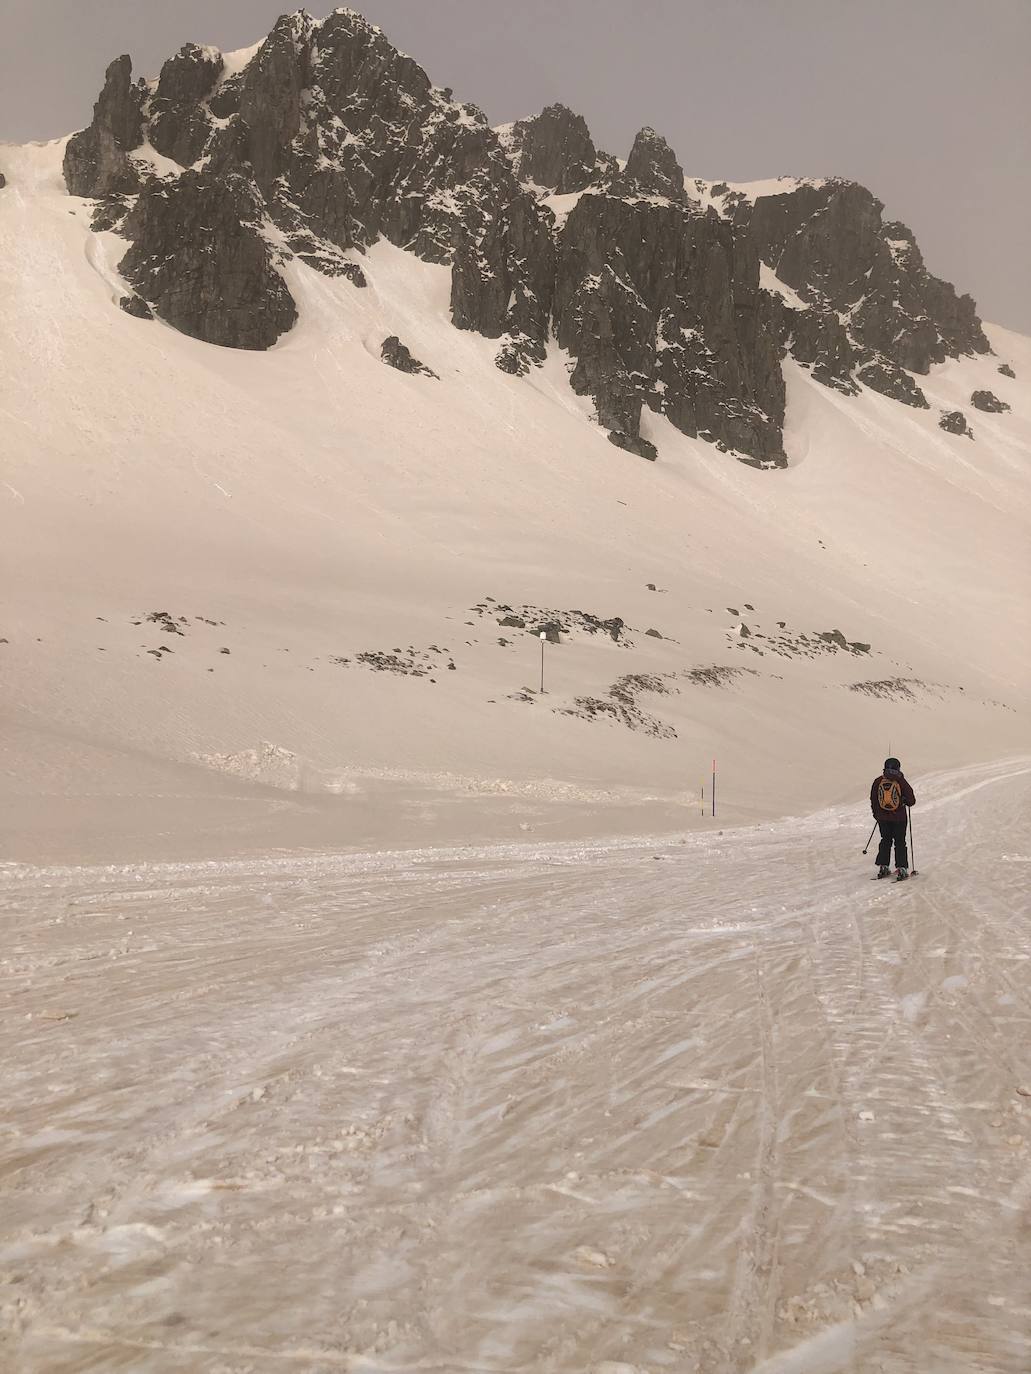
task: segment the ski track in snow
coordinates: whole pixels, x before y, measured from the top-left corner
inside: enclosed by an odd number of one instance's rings
[[[1030,852],[1031,767],[1016,759],[917,780],[916,881],[871,885],[862,807],[673,843],[519,846],[212,864],[36,870],[9,865],[0,875],[4,986],[0,1366],[29,1371],[526,1371],[824,1374],[845,1371],[1026,1374],[1031,1365],[1030,1142],[1031,944],[1024,869],[999,857]]]

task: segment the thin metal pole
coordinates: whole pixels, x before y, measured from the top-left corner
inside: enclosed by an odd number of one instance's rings
[[[907,807],[908,826],[909,830],[910,848],[911,875],[916,876],[918,872],[915,865],[915,844],[912,820],[911,808]]]
[[[877,829],[877,822],[875,819],[874,825],[870,833],[870,835],[862,852],[864,855],[867,853],[874,834]]]
[[[541,680],[540,693],[545,694],[544,681],[544,671],[545,649],[546,638],[543,634],[540,636],[541,642]]]
[[[712,815],[715,819],[716,811],[716,760],[714,757],[712,769]]]

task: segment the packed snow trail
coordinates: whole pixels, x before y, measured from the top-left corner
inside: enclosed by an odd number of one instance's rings
[[[132,868],[6,869],[2,880],[4,1121],[0,1150],[3,1367],[25,1371],[465,1371],[701,1371],[705,1374],[1020,1371],[1031,1368],[1029,1140],[1031,1135],[1031,932],[1026,915],[1031,853],[1031,759],[916,779],[917,881],[872,885],[865,801],[804,820],[654,843],[521,846]]]

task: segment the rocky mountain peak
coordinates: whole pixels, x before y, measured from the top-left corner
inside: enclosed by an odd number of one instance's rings
[[[619,185],[623,193],[661,196],[677,201],[685,200],[684,173],[673,150],[664,138],[649,126],[644,126],[636,136]]]
[[[187,168],[200,157],[212,127],[201,104],[212,93],[224,70],[223,57],[217,49],[202,48],[195,44],[188,44],[163,65],[155,92],[150,100],[147,112],[150,143],[157,151]]]
[[[647,432],[649,411],[759,466],[783,466],[784,348],[819,381],[850,394],[867,385],[910,405],[927,406],[914,376],[946,356],[989,350],[971,301],[928,273],[910,230],[882,219],[883,206],[868,190],[849,181],[781,180],[772,192],[692,182],[709,211],[688,195],[674,149],[649,126],[638,132],[624,169],[596,148],[584,119],[560,103],[496,131],[477,107],[458,101],[354,9],[341,7],[319,22],[302,10],[281,17],[260,46],[227,62],[218,50],[189,43],[165,63],[156,82],[134,82],[128,56],[111,63],[90,125],[68,141],[64,170],[69,193],[97,200],[94,228],[115,229],[129,241],[120,268],[137,318],[155,314],[187,334],[223,346],[266,349],[294,324],[298,312],[282,270],[314,271],[364,286],[360,256],[381,237],[428,261],[450,266],[452,323],[498,341],[496,365],[518,375],[543,362],[554,336],[569,355],[571,386],[594,401],[597,420],[620,448],[654,458]],[[571,197],[557,216],[548,203],[554,195]]]
[[[528,183],[563,194],[581,191],[596,178],[597,152],[584,118],[561,104],[553,104],[534,117],[516,122],[511,128],[510,150],[515,154],[516,174],[521,182]]]

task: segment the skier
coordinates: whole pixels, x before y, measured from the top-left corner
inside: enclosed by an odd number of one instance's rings
[[[907,808],[915,804],[915,793],[902,773],[900,761],[895,757],[885,759],[883,773],[874,779],[870,792],[871,810],[880,832],[880,842],[876,858],[879,879],[889,877],[892,846],[894,844],[898,882],[909,878],[908,854],[906,841],[908,818]]]

